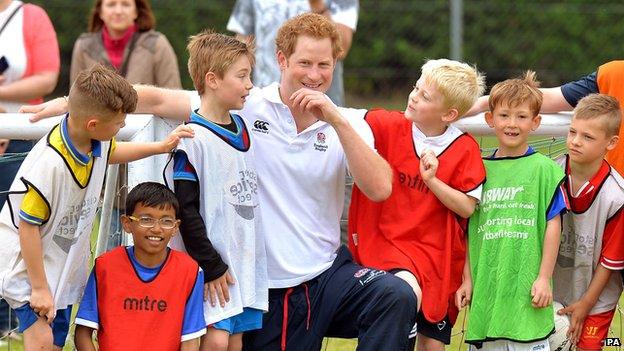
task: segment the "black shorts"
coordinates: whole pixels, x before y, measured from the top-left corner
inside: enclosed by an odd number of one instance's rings
[[[422,311],[417,314],[417,333],[425,336],[442,342],[447,345],[450,345],[451,341],[452,325],[447,314],[444,319],[436,323],[431,322],[425,319]]]

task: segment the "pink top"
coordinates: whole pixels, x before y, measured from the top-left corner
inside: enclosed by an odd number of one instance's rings
[[[102,33],[103,44],[109,59],[112,64],[118,71],[122,65],[125,49],[127,45],[130,41],[136,31],[136,25],[131,25],[133,26],[129,27],[121,38],[117,39],[112,38],[105,25],[103,28]]]
[[[23,8],[24,14],[23,26],[24,44],[26,49],[27,65],[23,77],[27,77],[42,72],[59,72],[60,68],[60,53],[55,31],[52,23],[46,13],[41,7],[31,4],[24,4]],[[34,104],[43,102],[43,98],[42,97],[29,101],[29,103]]]

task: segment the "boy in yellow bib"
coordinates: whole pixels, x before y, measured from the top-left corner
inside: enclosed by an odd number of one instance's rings
[[[68,329],[71,305],[77,302],[86,283],[89,254],[89,238],[99,201],[107,165],[111,163],[122,163],[169,151],[176,146],[181,136],[192,136],[184,126],[177,129],[164,141],[152,143],[115,143],[114,137],[125,124],[125,114],[134,111],[137,101],[137,93],[122,77],[102,66],[96,66],[81,73],[70,90],[69,101],[69,114],[43,138],[35,146],[25,159],[11,187],[7,202],[0,213],[0,294],[16,312],[24,338],[25,349],[60,350],[64,344]]]

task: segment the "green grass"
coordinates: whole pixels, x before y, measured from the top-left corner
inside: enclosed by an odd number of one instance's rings
[[[464,314],[462,311],[458,317],[457,322],[455,326],[452,331],[451,344],[446,347],[446,350],[452,351],[463,350],[467,350],[467,347],[465,343],[463,343],[462,333],[462,329],[464,318]],[[322,351],[354,351],[357,345],[357,340],[335,339],[328,338],[324,340]]]
[[[451,344],[445,347],[447,351],[453,351],[466,350],[468,349],[467,345],[463,342],[463,334],[461,330],[468,326],[463,324],[464,318],[464,313],[462,312],[458,317],[457,323],[453,329],[452,334]],[[357,340],[333,339],[326,339],[323,345],[322,351],[354,351],[357,345]],[[623,340],[622,329],[624,321],[621,312],[616,312],[610,328],[609,337],[618,337]],[[621,348],[611,347],[605,347],[602,349],[606,351],[617,350],[621,350]],[[620,299],[619,305],[624,306],[624,294]]]
[[[326,338],[320,351],[354,351],[357,345],[357,340]],[[456,324],[452,332],[452,341],[451,345],[447,346],[445,350],[452,351],[467,350],[467,345],[463,343],[462,330],[464,326],[464,313],[462,312],[459,316]],[[621,313],[616,313],[611,326],[609,337],[618,337],[623,338],[621,333],[622,329],[622,322],[623,322]],[[24,351],[21,342],[13,342],[11,345],[11,351]],[[73,349],[73,343],[69,342],[63,350],[69,351]],[[0,346],[0,351],[8,350],[8,346]],[[616,347],[606,347],[602,350],[616,350]],[[620,300],[620,305],[624,305],[624,296]]]

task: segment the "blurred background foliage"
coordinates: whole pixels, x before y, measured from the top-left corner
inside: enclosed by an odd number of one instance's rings
[[[621,1],[593,0],[540,1],[534,0],[490,0],[486,1],[464,1],[463,30],[463,60],[474,64],[487,75],[489,85],[528,69],[536,70],[543,86],[554,86],[594,71],[602,63],[622,57],[622,44],[624,37],[624,5]],[[450,1],[434,0],[360,0],[360,17],[352,48],[345,64],[345,85],[350,101],[377,100],[395,96],[404,98],[419,75],[419,69],[426,58],[448,57],[450,41]],[[188,36],[208,27],[224,32],[234,0],[151,0],[157,20],[157,30],[166,35],[177,53],[184,87],[191,90],[192,84],[186,70],[187,54],[184,47]],[[62,75],[54,95],[66,94],[68,87],[68,74],[73,44],[80,33],[86,30],[88,15],[92,2],[75,0],[33,0],[48,11],[57,31],[62,53]]]

